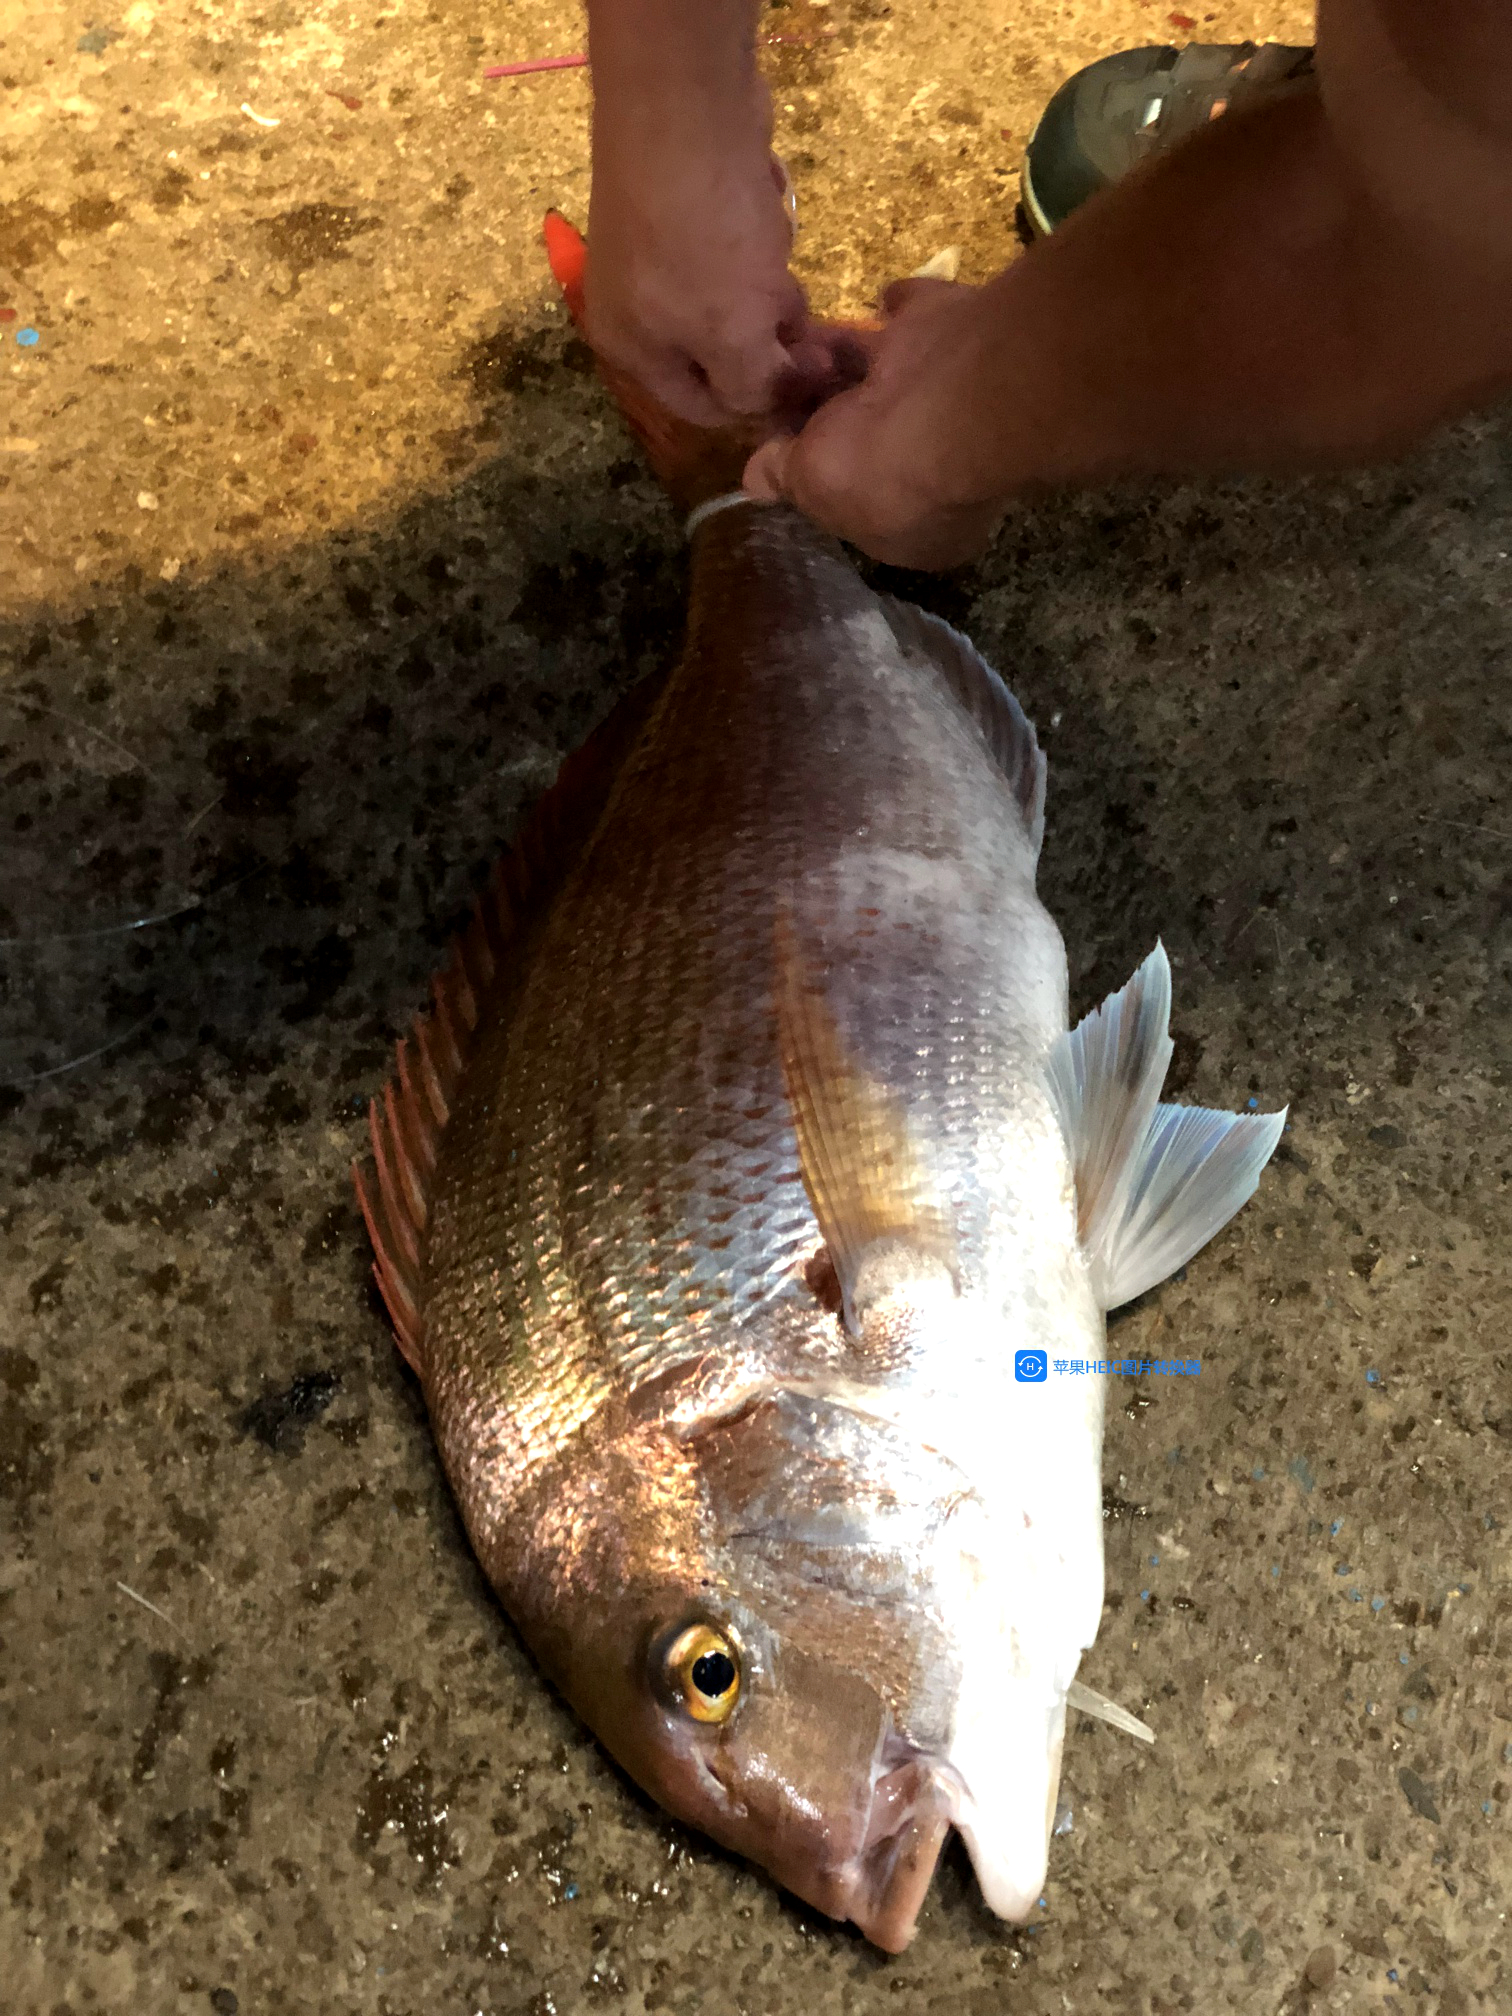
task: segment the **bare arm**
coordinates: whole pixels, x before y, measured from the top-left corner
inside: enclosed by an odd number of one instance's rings
[[[770,107],[755,62],[755,0],[588,0],[594,96],[588,331],[596,348],[628,369],[678,413],[706,424],[765,409],[773,380],[808,324],[803,294],[788,272],[789,229],[770,163]]]
[[[1375,458],[1512,385],[1512,10],[1501,0],[1322,0],[1319,53],[1321,94],[1224,119],[1087,206],[1055,236],[981,290],[918,290],[883,336],[868,383],[825,406],[793,444],[768,444],[749,473],[752,488],[783,489],[819,519],[881,557],[939,566],[979,549],[1008,498],[1036,486],[1094,481],[1121,474],[1310,469]]]

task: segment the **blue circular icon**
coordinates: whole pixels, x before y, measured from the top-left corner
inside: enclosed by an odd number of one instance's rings
[[[1046,1354],[1041,1350],[1028,1349],[1019,1351],[1015,1355],[1015,1378],[1022,1383],[1041,1383],[1047,1379],[1048,1363]]]

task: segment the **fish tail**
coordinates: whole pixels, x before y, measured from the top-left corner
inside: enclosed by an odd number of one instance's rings
[[[758,422],[744,422],[721,428],[704,427],[676,415],[626,371],[595,352],[599,375],[647,456],[653,470],[680,509],[687,510],[719,494],[739,488],[745,463],[767,430]],[[543,236],[552,272],[577,329],[585,334],[585,290],[588,248],[585,238],[563,215],[553,209],[544,217]]]
[[[585,237],[561,213],[553,209],[547,212],[543,224],[543,237],[552,273],[574,322],[581,329],[584,323],[586,262],[587,248]]]

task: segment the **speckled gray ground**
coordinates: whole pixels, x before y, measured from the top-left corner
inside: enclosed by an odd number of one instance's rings
[[[482,61],[579,46],[580,22],[542,0],[507,7],[135,4],[103,20],[0,0],[0,449],[0,822],[0,979],[0,2004],[17,2015],[658,2011],[1243,2012],[1512,2011],[1508,1535],[1512,1408],[1508,1104],[1512,959],[1512,435],[1505,420],[1468,426],[1399,470],[1336,483],[1132,493],[1025,512],[981,570],[921,588],[1007,668],[1042,728],[1053,768],[1045,885],[1071,944],[1078,1006],[1120,982],[1159,932],[1175,958],[1180,1090],[1218,1104],[1290,1097],[1294,1126],[1255,1207],[1188,1271],[1120,1323],[1126,1349],[1202,1357],[1200,1378],[1125,1382],[1109,1447],[1109,1613],[1087,1677],[1148,1714],[1153,1751],[1084,1725],[1068,1750],[1073,1830],[1056,1845],[1041,1923],[1017,1936],[990,1921],[952,1853],[908,1956],[885,1960],[666,1823],[624,1783],[541,1685],[473,1567],[435,1465],[422,1410],[374,1305],[346,1178],[363,1100],[492,855],[566,747],[677,638],[682,572],[674,530],[549,302],[533,237],[545,201],[583,208],[583,79],[480,87]],[[840,32],[774,58],[819,299],[854,308],[877,279],[959,241],[971,275],[1008,255],[1011,172],[1033,108],[1064,69],[1163,26],[1135,0],[1016,10],[838,1],[787,17]],[[1220,8],[1204,32],[1301,32],[1301,10]]]

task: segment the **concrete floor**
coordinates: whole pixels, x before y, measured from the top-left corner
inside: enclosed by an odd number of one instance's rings
[[[1086,1675],[1157,1726],[1153,1751],[1084,1724],[1067,1747],[1072,1830],[1056,1843],[1041,1923],[1016,1936],[989,1918],[952,1852],[909,1954],[889,1961],[663,1820],[614,1772],[537,1678],[469,1558],[419,1405],[373,1300],[346,1174],[365,1100],[473,888],[564,750],[678,636],[678,538],[550,299],[535,232],[547,202],[584,213],[586,84],[580,73],[484,84],[483,63],[581,47],[577,13],[537,0],[506,5],[139,0],[105,16],[0,0],[0,807],[0,1514],[0,2003],[17,2016],[665,2011],[1236,2012],[1512,2011],[1508,1504],[1512,1449],[1507,1127],[1512,963],[1512,436],[1505,418],[1464,427],[1402,468],[1329,484],[1187,488],[1069,502],[1017,515],[985,567],[921,589],[1002,664],[1040,724],[1052,764],[1045,888],[1070,943],[1078,1008],[1120,982],[1159,932],[1176,959],[1179,1088],[1213,1104],[1291,1098],[1294,1125],[1254,1207],[1117,1332],[1131,1350],[1202,1357],[1201,1378],[1124,1383],[1109,1444],[1109,1611]],[[822,308],[859,309],[881,280],[956,242],[973,278],[1009,257],[1017,154],[1041,100],[1069,68],[1177,19],[1135,0],[794,5],[784,29],[837,34],[774,52],[780,136],[803,198],[802,262]],[[1302,7],[1204,12],[1195,33],[1306,35]]]

